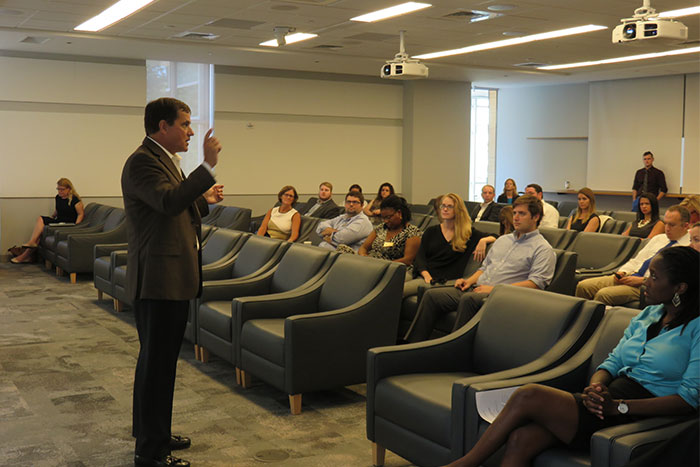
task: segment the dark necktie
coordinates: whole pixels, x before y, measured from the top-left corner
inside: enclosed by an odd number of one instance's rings
[[[645,169],[643,182],[642,187],[642,192],[647,192],[648,190],[648,180],[649,170],[647,169]]]
[[[632,274],[634,276],[644,277],[645,274],[648,269],[651,262],[656,255],[661,251],[671,246],[678,241],[673,240],[661,248],[653,255],[644,262],[640,268],[636,273]]]

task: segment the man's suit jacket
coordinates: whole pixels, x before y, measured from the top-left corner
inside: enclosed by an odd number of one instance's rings
[[[486,208],[480,220],[483,221],[499,222],[499,217],[500,209],[503,207],[492,201]],[[481,208],[481,203],[474,208],[470,214],[472,220],[475,220]]]
[[[317,202],[318,198],[312,198],[302,207],[295,207],[300,213],[302,215],[308,215],[312,217],[326,219],[330,219],[338,216],[339,214],[338,206],[333,199],[329,199],[328,201],[324,203],[315,211],[311,214],[308,214],[308,212]]]
[[[127,226],[128,246],[127,275],[127,295],[133,299],[188,300],[196,297],[201,289],[201,256],[198,248],[201,231],[201,216],[208,214],[208,205],[202,194],[216,182],[205,166],[198,167],[184,180],[168,155],[149,138],[145,138],[142,144],[126,161],[121,180]]]

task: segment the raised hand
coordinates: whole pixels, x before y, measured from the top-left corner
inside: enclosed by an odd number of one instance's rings
[[[218,162],[218,155],[222,148],[221,144],[216,136],[212,136],[213,128],[212,128],[207,131],[204,137],[203,149],[204,153],[204,161],[208,163],[212,167],[216,166]]]

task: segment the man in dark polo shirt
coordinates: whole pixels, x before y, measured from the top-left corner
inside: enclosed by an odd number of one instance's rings
[[[644,168],[638,170],[635,175],[632,189],[633,191],[633,211],[638,203],[638,197],[641,193],[648,192],[656,196],[658,201],[668,192],[664,172],[653,166],[654,156],[650,151],[646,151],[643,155]]]

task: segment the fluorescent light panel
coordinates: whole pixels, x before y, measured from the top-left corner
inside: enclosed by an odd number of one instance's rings
[[[581,62],[566,64],[554,65],[539,67],[537,68],[541,70],[556,70],[581,67],[594,66],[621,62],[642,60],[662,57],[667,56],[681,55],[693,53],[700,53],[700,47],[693,47],[691,48],[687,48],[663,52],[642,54],[594,61]]]
[[[121,0],[103,11],[99,14],[74,28],[74,30],[95,32],[103,29],[121,20],[146,6],[155,0]]]
[[[658,17],[663,18],[673,18],[687,16],[696,14],[700,14],[700,5],[695,7],[691,7],[680,9],[663,12],[658,14]]]
[[[577,27],[559,30],[536,34],[497,41],[469,46],[461,48],[419,55],[412,57],[419,59],[428,59],[437,58],[454,55],[471,53],[479,51],[516,45],[537,41],[550,39],[607,29],[607,26],[591,25],[586,25]]]
[[[301,41],[310,39],[318,36],[317,34],[305,33],[293,33],[295,34],[290,34],[285,37],[286,44],[290,44]],[[272,39],[258,44],[262,46],[275,47],[279,46],[276,39]]]
[[[411,2],[407,2],[398,5],[373,12],[363,15],[351,18],[351,21],[366,22],[374,22],[409,13],[433,6],[427,3]]]

